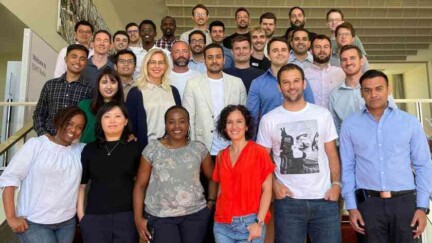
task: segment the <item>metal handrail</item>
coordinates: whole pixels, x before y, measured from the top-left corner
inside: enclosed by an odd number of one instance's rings
[[[2,155],[4,153],[21,139],[25,137],[27,134],[33,130],[33,122],[30,122],[26,124],[13,135],[8,138],[4,142],[0,144],[0,155]]]

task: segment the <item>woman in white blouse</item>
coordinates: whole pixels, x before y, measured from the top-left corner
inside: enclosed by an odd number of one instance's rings
[[[14,157],[0,177],[0,187],[4,188],[3,195],[3,200],[7,223],[17,235],[20,242],[29,243],[51,243],[58,242],[65,243],[72,242],[75,234],[76,221],[75,216],[78,190],[82,172],[81,159],[81,152],[84,144],[72,144],[73,141],[79,138],[86,123],[85,113],[75,105],[61,110],[56,114],[54,121],[57,131],[56,136],[45,135],[29,139]],[[15,190],[19,186],[18,206],[15,207],[14,198]]]

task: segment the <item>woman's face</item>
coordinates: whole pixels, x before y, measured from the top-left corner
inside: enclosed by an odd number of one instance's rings
[[[56,134],[57,141],[58,141],[63,145],[67,146],[71,144],[72,142],[80,137],[83,130],[85,126],[85,119],[84,115],[80,114],[76,114],[78,115],[73,116],[67,123],[66,125],[62,125],[62,128],[59,128]]]
[[[121,110],[118,106],[116,106],[110,110],[106,112],[102,115],[101,120],[102,129],[104,132],[105,136],[110,137],[119,136],[120,138],[122,134],[125,126],[126,126],[128,121]]]
[[[167,64],[165,60],[163,55],[160,53],[155,53],[150,59],[147,66],[149,79],[154,82],[160,83],[162,80],[162,76],[164,75],[167,68]]]
[[[226,126],[225,130],[228,136],[231,140],[231,141],[245,139],[245,132],[248,130],[245,119],[243,115],[239,110],[235,110],[230,113],[227,118]]]
[[[180,109],[173,109],[167,114],[167,118],[165,126],[166,126],[166,130],[169,137],[176,140],[186,140],[187,138],[188,133],[189,129],[189,123],[187,114],[184,110]]]
[[[117,94],[118,90],[118,81],[114,79],[109,79],[111,78],[107,75],[104,75],[99,81],[99,91],[102,96],[103,97],[105,102],[107,102],[111,100]]]

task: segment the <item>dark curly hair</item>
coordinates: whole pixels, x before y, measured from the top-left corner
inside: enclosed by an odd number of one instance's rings
[[[61,130],[66,128],[69,122],[74,116],[78,115],[82,115],[85,121],[84,128],[87,122],[87,118],[84,112],[79,107],[75,106],[69,106],[58,111],[55,116],[53,120],[53,123],[57,131]]]
[[[247,141],[253,138],[254,132],[254,126],[252,117],[250,111],[243,105],[227,105],[221,112],[216,125],[216,129],[219,135],[220,136],[226,140],[231,140],[225,130],[226,128],[227,123],[227,119],[230,114],[235,111],[240,111],[245,119],[245,121],[247,129],[245,133],[245,137]]]

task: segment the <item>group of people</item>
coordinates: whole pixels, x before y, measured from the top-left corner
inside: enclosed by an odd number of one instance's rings
[[[339,195],[343,196],[353,229],[364,236],[364,242],[415,242],[425,229],[432,186],[431,154],[421,125],[416,118],[398,109],[391,98],[391,88],[387,76],[379,70],[368,70],[366,53],[352,25],[344,20],[342,10],[330,9],[326,17],[330,35],[316,34],[305,29],[305,11],[297,6],[289,11],[290,26],[283,37],[274,37],[277,16],[269,12],[260,15],[260,26],[249,28],[251,16],[246,8],[239,8],[235,13],[237,32],[225,37],[224,23],[216,19],[207,26],[209,11],[204,5],[198,4],[192,9],[193,29],[175,37],[176,20],[168,15],[161,20],[162,39],[156,40],[156,25],[150,20],[144,20],[138,25],[132,22],[112,36],[106,29],[95,31],[88,21],[79,21],[75,27],[76,43],[62,49],[57,60],[55,78],[45,83],[34,113],[34,127],[38,136],[27,141],[0,177],[7,223],[22,242],[72,242],[78,222],[84,242],[138,242],[140,238],[145,241],[161,243],[172,242],[261,242],[274,238],[274,242],[302,243],[308,236],[312,242],[341,243],[341,229]],[[15,188],[20,188],[17,206],[14,200]],[[272,220],[269,208],[275,209]]]

